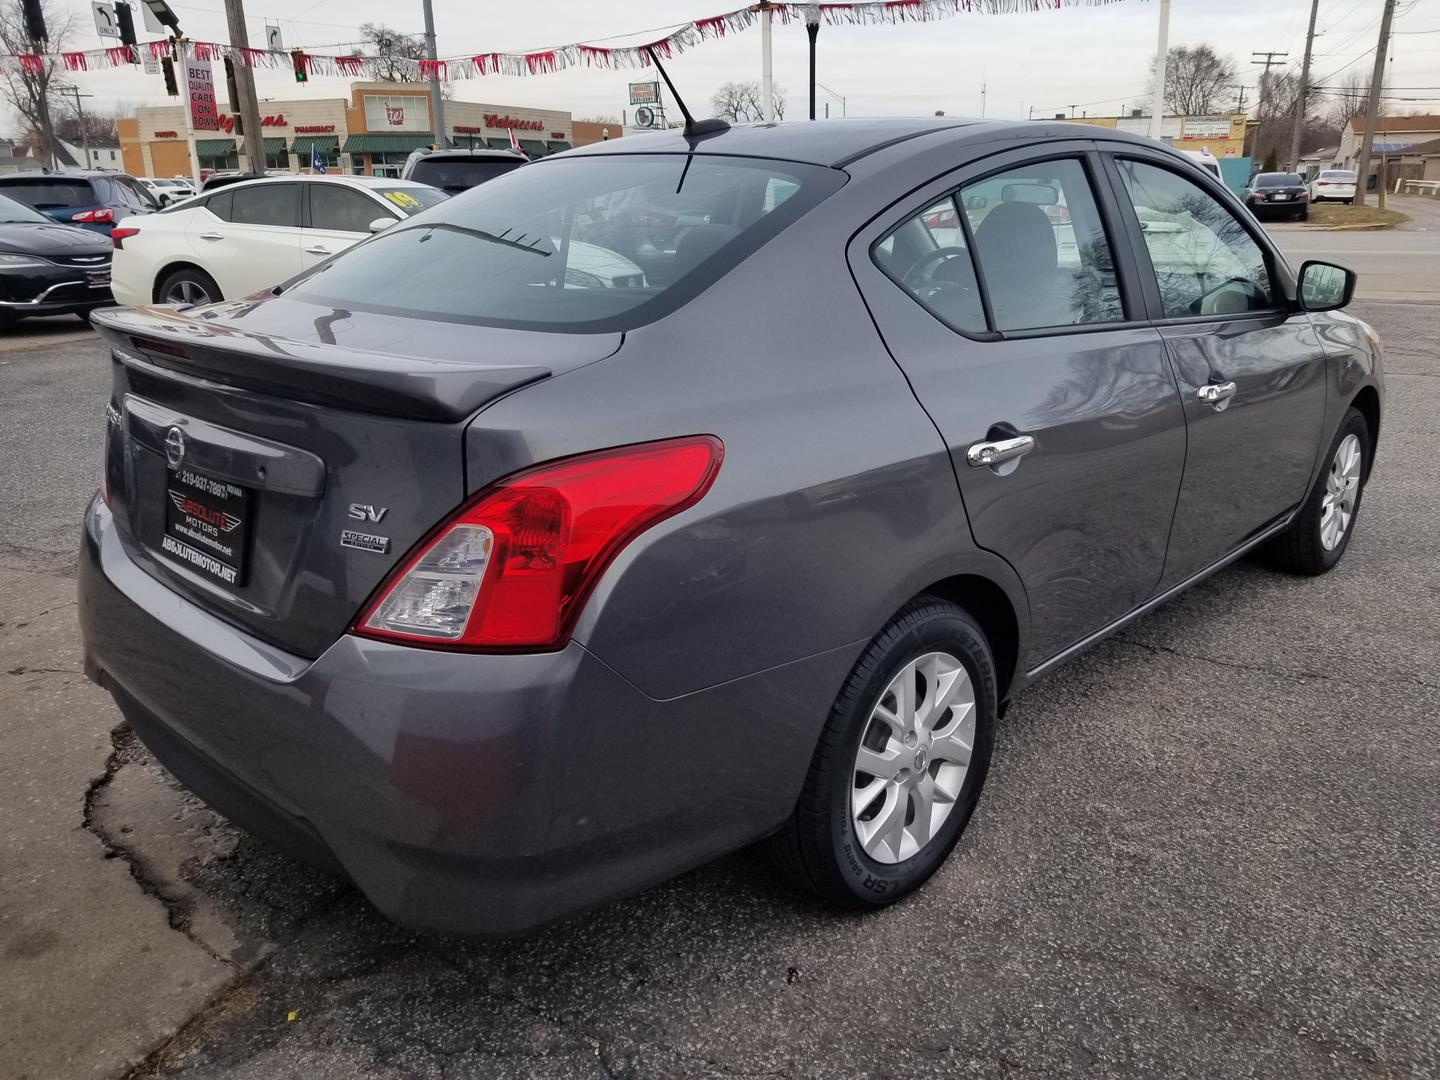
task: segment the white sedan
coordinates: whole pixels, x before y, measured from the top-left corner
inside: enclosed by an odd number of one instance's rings
[[[1356,194],[1357,172],[1349,170],[1322,170],[1309,183],[1308,187],[1311,204],[1329,200],[1353,203]]]
[[[388,225],[446,199],[445,193],[426,185],[376,177],[350,176],[296,176],[259,179],[232,184],[149,215],[122,219],[113,230],[113,293],[117,303],[131,306],[158,302],[193,305],[246,296],[289,279]]]

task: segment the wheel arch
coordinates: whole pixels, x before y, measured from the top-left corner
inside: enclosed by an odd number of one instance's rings
[[[187,269],[197,272],[216,284],[219,291],[219,284],[215,276],[196,262],[185,259],[177,259],[164,265],[156,272],[151,291],[153,304],[161,302],[161,286],[167,277],[178,270]]]
[[[1381,407],[1379,393],[1374,385],[1362,386],[1352,399],[1350,405],[1360,411],[1366,421],[1370,442],[1370,452],[1365,461],[1366,480],[1372,468],[1381,424]]]
[[[978,574],[958,574],[934,582],[920,592],[942,598],[959,606],[978,622],[990,645],[996,664],[998,700],[1005,701],[1015,681],[1020,652],[1020,625],[1018,613],[1005,589],[989,578]]]

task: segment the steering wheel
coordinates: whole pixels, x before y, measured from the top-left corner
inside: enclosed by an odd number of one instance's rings
[[[952,246],[938,248],[922,256],[914,262],[902,277],[902,284],[913,292],[918,293],[932,284],[933,275],[938,268],[952,258],[969,257],[968,250],[961,247]],[[954,282],[943,282],[943,284],[954,285],[959,284]]]

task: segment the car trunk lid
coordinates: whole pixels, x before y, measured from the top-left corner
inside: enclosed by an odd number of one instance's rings
[[[462,500],[465,494],[464,429],[474,413],[499,395],[615,352],[621,336],[546,334],[338,312],[269,295],[183,313],[170,308],[117,309],[96,314],[95,324],[112,350],[113,383],[106,465],[111,508],[130,556],[177,592],[258,637],[303,656],[317,656],[336,639],[397,559]]]

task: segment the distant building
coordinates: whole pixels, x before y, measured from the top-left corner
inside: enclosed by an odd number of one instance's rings
[[[1191,150],[1207,150],[1218,159],[1243,157],[1248,117],[1243,113],[1231,113],[1193,116],[1162,116],[1160,139],[1178,149]],[[1133,110],[1125,116],[1089,117],[1054,117],[1069,122],[1104,127],[1141,135],[1149,135],[1150,117],[1141,110]]]
[[[1382,116],[1378,118],[1371,155],[1402,153],[1411,147],[1440,138],[1440,114],[1413,116]],[[1354,169],[1358,167],[1365,122],[1364,116],[1356,116],[1343,130],[1334,164],[1336,168]]]
[[[65,155],[75,163],[74,167],[108,171],[123,171],[123,163],[120,144],[117,140],[90,138],[88,145],[88,163],[82,164],[87,158],[85,147],[81,144],[63,140],[57,140]]]
[[[610,123],[577,120],[573,122],[574,146],[581,146],[597,142],[616,139],[623,136],[625,132],[622,124],[618,121]]]

